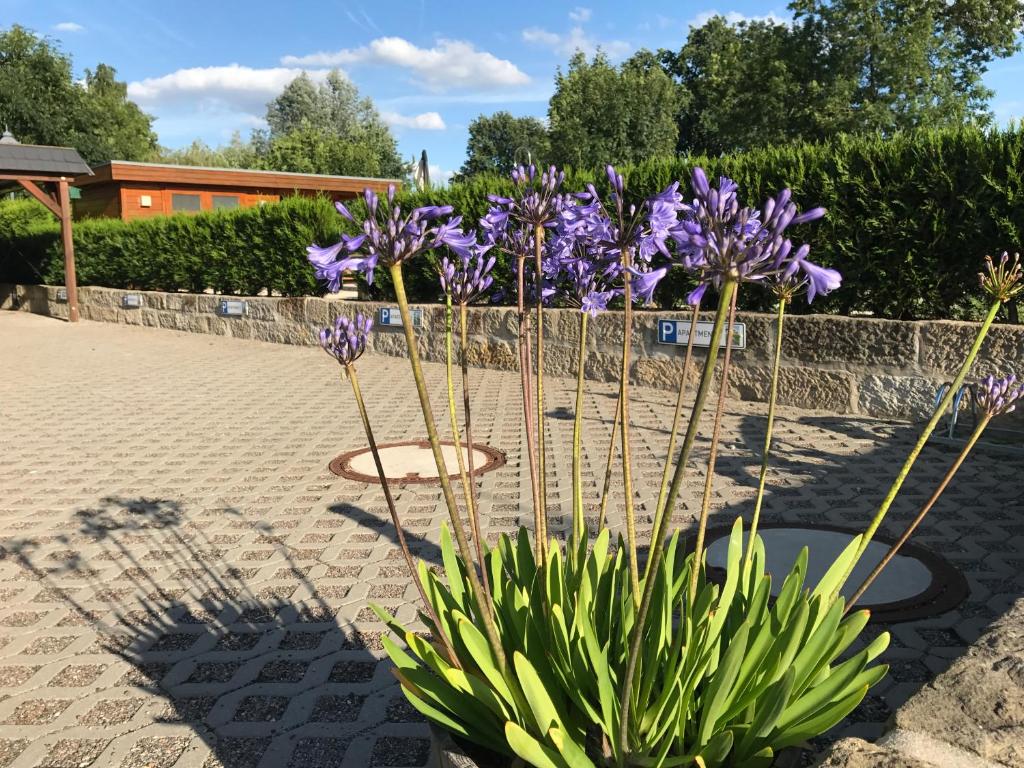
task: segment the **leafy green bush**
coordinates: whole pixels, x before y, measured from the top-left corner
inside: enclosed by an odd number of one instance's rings
[[[861,538],[857,537],[817,585],[805,585],[808,551],[805,546],[772,604],[763,543],[756,537],[751,567],[744,577],[742,522],[737,518],[730,539],[727,575],[721,586],[702,575],[695,603],[685,597],[693,554],[685,555],[676,532],[659,565],[656,596],[645,626],[645,652],[630,724],[634,748],[628,756],[620,752],[619,694],[627,678],[628,637],[636,616],[621,538],[612,553],[607,528],[600,531],[591,548],[581,539],[578,552],[566,551],[553,539],[543,568],[537,565],[525,527],[514,541],[505,535],[485,556],[496,620],[510,664],[502,671],[479,627],[481,615],[466,576],[467,564],[457,555],[446,525],[441,534],[446,583],[420,562],[419,577],[445,635],[454,645],[455,659],[398,623],[386,610],[373,606],[380,618],[407,644],[408,652],[386,636],[383,641],[409,702],[425,716],[463,738],[543,768],[593,768],[595,762],[578,746],[596,740],[609,763],[658,766],[695,764],[709,766],[770,766],[779,750],[815,737],[837,724],[862,701],[869,688],[884,677],[888,666],[871,664],[889,646],[887,631],[841,660],[870,618],[866,609],[844,616],[845,601],[831,597]]]
[[[974,273],[980,256],[1024,244],[1024,128],[1018,125],[1004,131],[987,131],[971,127],[913,132],[884,137],[841,137],[829,143],[788,145],[717,157],[655,158],[624,169],[629,189],[654,190],[686,177],[696,163],[713,175],[724,174],[739,182],[748,203],[757,205],[784,184],[809,205],[824,205],[830,215],[816,227],[811,240],[815,261],[841,270],[847,287],[815,303],[815,311],[845,314],[867,312],[879,317],[977,319],[982,311]],[[307,270],[303,250],[311,241],[332,242],[346,224],[326,200],[296,198],[258,208],[128,222],[91,220],[75,224],[76,258],[82,284],[192,291],[209,287],[224,293],[254,293],[264,289],[284,295],[322,294]],[[62,281],[59,228],[38,203],[0,203],[0,282]],[[487,211],[487,194],[505,194],[512,188],[507,178],[477,176],[448,188],[401,194],[402,205],[451,204],[470,228]],[[405,277],[412,301],[439,300],[431,264],[418,259]],[[676,307],[687,290],[687,277],[678,269],[661,283],[654,299],[661,307]],[[590,181],[604,191],[604,172],[568,170],[566,187],[580,189]],[[379,270],[368,295],[377,298],[394,298],[386,270]],[[752,292],[741,299],[741,308],[765,310],[767,301]],[[510,262],[499,253],[496,281],[510,284]]]
[[[294,197],[275,204],[230,211],[159,217],[124,222],[114,219],[92,219],[75,223],[73,231],[79,283],[119,288],[200,292],[210,287],[218,293],[252,295],[264,290],[285,295],[314,295],[323,292],[309,271],[304,249],[311,243],[336,241],[344,223],[327,199]],[[63,283],[63,260],[59,227],[53,221],[27,224],[21,200],[0,205],[0,281]]]

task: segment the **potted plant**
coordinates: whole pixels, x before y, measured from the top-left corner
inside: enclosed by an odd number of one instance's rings
[[[808,584],[806,547],[793,565],[774,600],[758,526],[770,455],[785,309],[800,294],[809,301],[840,286],[840,273],[810,262],[808,245],[794,246],[786,231],[826,215],[819,207],[800,213],[786,189],[757,209],[740,206],[736,184],[724,177],[713,186],[699,167],[691,173],[692,197],[685,198],[678,183],[631,206],[622,176],[609,166],[605,193],[593,187],[567,195],[557,170],[516,169],[514,196],[494,198],[477,231],[466,232],[450,207],[426,207],[403,213],[392,188],[384,205],[369,190],[359,219],[342,204],[337,210],[361,229],[332,246],[308,249],[318,276],[336,285],[344,271],[358,270],[370,281],[377,267],[388,269],[402,316],[414,379],[450,520],[440,532],[444,577],[413,560],[382,468],[354,368],[370,330],[370,319],[340,317],[320,338],[350,380],[409,572],[419,592],[425,636],[409,630],[378,606],[374,608],[399,640],[383,640],[402,688],[414,708],[460,741],[489,749],[499,762],[523,762],[541,768],[770,766],[781,750],[820,735],[842,720],[887,672],[876,660],[889,643],[885,632],[856,652],[849,652],[868,620],[868,611],[850,609],[867,584],[846,601],[846,583],[942,414],[966,377],[998,308],[1023,290],[1019,260],[988,261],[981,284],[992,300],[973,346],[864,533],[854,538],[818,583]],[[490,288],[494,249],[505,250],[514,261],[519,330],[518,342],[534,526],[489,548],[482,542],[472,463],[459,462],[462,505],[447,475],[403,282],[403,263],[442,250],[441,283],[448,300],[448,411],[455,439],[461,441],[452,367],[453,306],[458,305],[465,433],[472,444],[466,306]],[[687,297],[694,325],[709,288],[717,297],[713,330],[685,430],[682,418],[694,333],[687,348],[652,533],[643,559],[636,534],[630,442],[630,360],[633,304],[646,302],[669,269],[689,270],[696,287]],[[737,295],[742,290],[771,290],[776,296],[778,328],[759,483],[746,536],[742,518],[733,523],[723,583],[709,579],[705,561],[705,537],[730,366]],[[626,536],[613,541],[605,519],[612,468],[611,447],[596,531],[586,526],[580,464],[587,322],[614,301],[622,303],[622,367],[613,440],[620,443]],[[544,308],[555,302],[579,306],[579,359],[574,433],[572,527],[567,541],[548,536],[545,453]],[[702,418],[717,380],[708,468],[695,540],[689,548],[669,527]],[[906,535],[915,527],[960,465],[991,416],[1011,409],[1024,391],[1012,378],[986,381],[979,428]]]

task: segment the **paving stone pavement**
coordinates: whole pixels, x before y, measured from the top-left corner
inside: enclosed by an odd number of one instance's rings
[[[86,766],[239,768],[424,765],[430,752],[429,729],[400,696],[380,645],[384,628],[367,606],[372,599],[413,622],[413,599],[379,487],[337,478],[326,469],[331,457],[365,444],[352,400],[335,364],[317,349],[86,322],[77,326],[25,313],[0,313],[0,629],[0,768]],[[1024,506],[1019,455],[982,450],[964,469],[915,540],[945,555],[966,573],[972,595],[960,609],[935,618],[893,626],[892,673],[833,735],[877,736],[893,710],[955,658],[1024,591]],[[911,425],[786,408],[780,410],[766,519],[863,525],[917,433]],[[490,540],[531,520],[517,375],[474,369],[476,438],[507,453],[507,465],[479,479],[484,528]],[[764,406],[735,403],[726,415],[714,501],[716,522],[747,511],[756,490]],[[379,441],[421,438],[423,429],[406,360],[366,356],[358,366]],[[637,388],[633,402],[636,486],[641,542],[649,531],[673,405],[665,392]],[[553,530],[569,524],[573,381],[549,379],[548,459]],[[599,493],[615,398],[608,385],[591,385],[586,403],[584,481],[591,500]],[[396,487],[398,505],[419,556],[435,562],[442,505],[435,485]],[[953,457],[949,445],[929,446],[887,524],[891,532],[911,518]],[[703,482],[704,437],[674,520],[690,528]],[[428,365],[436,411],[441,412],[443,367]]]

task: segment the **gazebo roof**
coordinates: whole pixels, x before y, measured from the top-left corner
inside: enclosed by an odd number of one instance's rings
[[[28,177],[72,177],[82,175],[92,175],[92,171],[88,165],[74,148],[32,145],[0,141],[0,175],[9,176],[16,175]]]

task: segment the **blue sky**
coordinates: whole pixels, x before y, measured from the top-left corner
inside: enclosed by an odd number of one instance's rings
[[[337,66],[377,105],[393,129],[406,158],[427,149],[435,180],[457,170],[464,158],[468,123],[479,114],[506,109],[517,115],[544,116],[557,66],[565,64],[575,47],[591,52],[599,45],[616,60],[639,48],[680,47],[690,26],[718,12],[735,19],[768,16],[787,19],[785,0],[772,5],[739,0],[617,2],[613,3],[522,0],[508,5],[462,0],[319,0],[251,0],[247,2],[116,0],[0,0],[0,28],[18,23],[56,39],[73,57],[77,74],[101,61],[114,66],[136,100],[154,117],[161,144],[178,148],[198,137],[212,144],[225,143],[234,130],[248,131],[261,125],[266,103],[303,68],[316,77]],[[1024,115],[1024,54],[995,63],[985,80],[996,93],[991,105],[1000,124]]]

